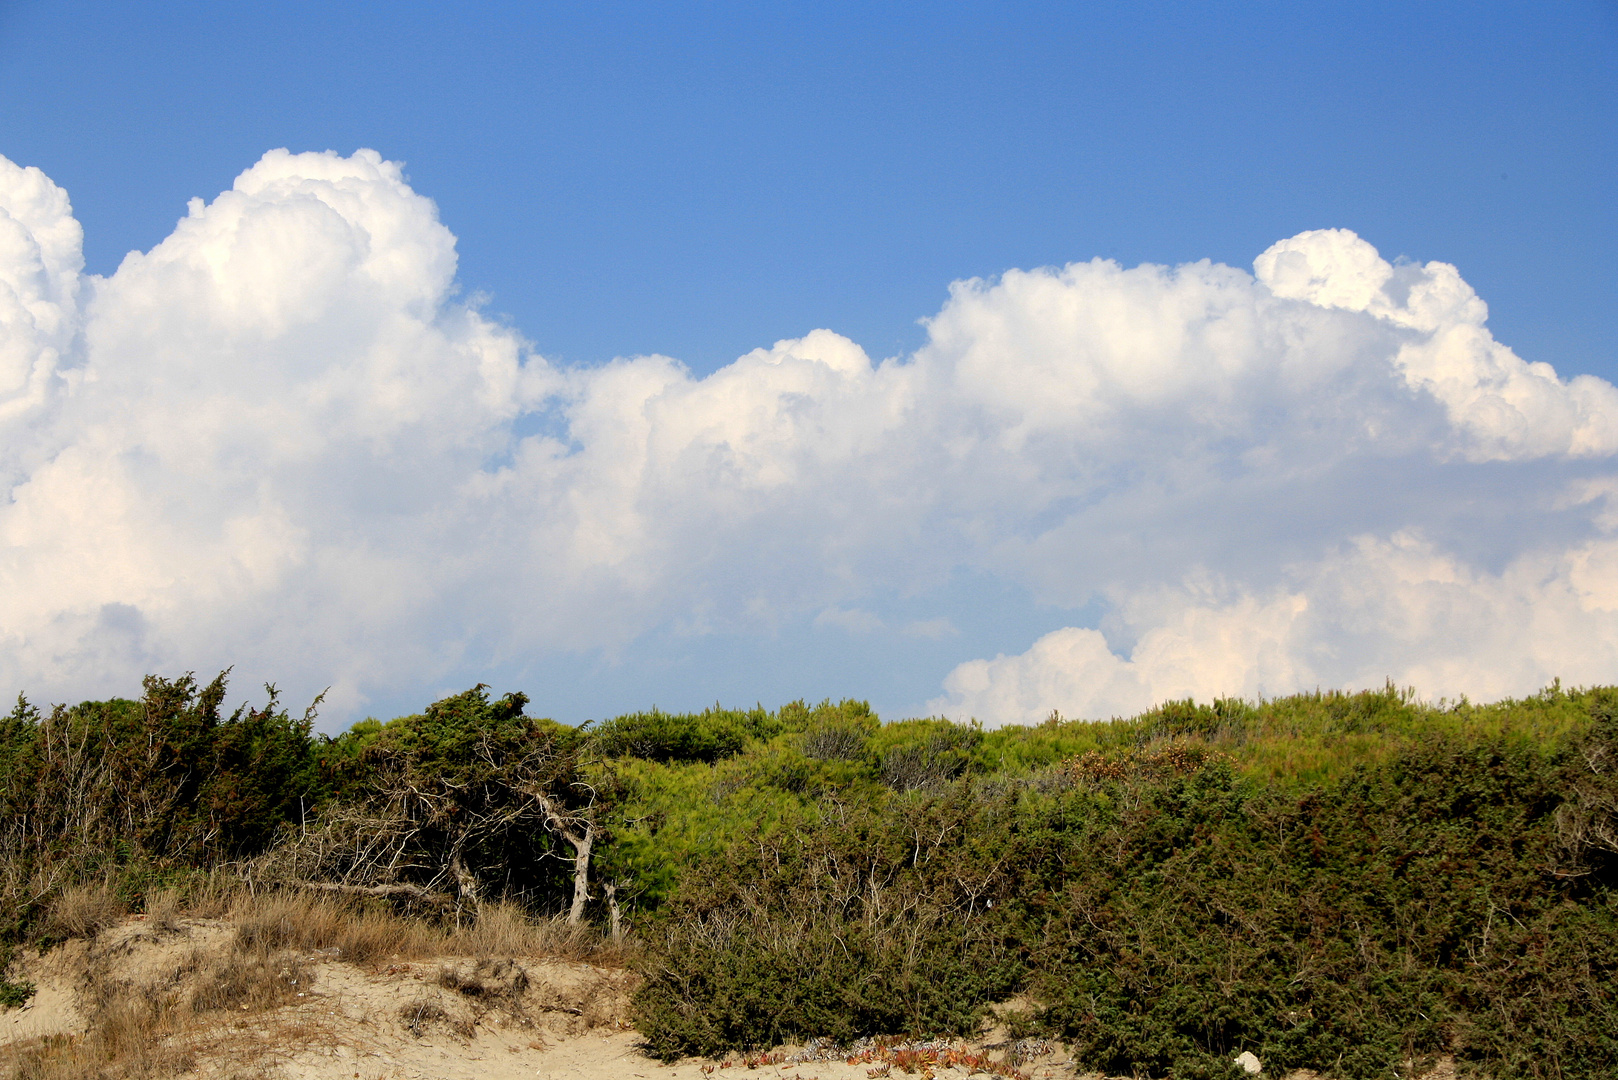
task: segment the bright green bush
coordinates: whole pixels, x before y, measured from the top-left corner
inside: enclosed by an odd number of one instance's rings
[[[1177,705],[1090,733],[1092,748],[1066,770],[966,776],[939,792],[856,783],[821,796],[819,813],[797,834],[747,832],[690,868],[652,925],[637,1018],[652,1046],[665,1057],[820,1035],[970,1031],[990,1001],[1025,991],[1039,1004],[1025,1025],[1071,1042],[1084,1067],[1143,1076],[1230,1076],[1232,1055],[1250,1049],[1276,1071],[1307,1066],[1344,1079],[1386,1076],[1405,1061],[1451,1052],[1469,1070],[1496,1077],[1598,1078],[1618,1072],[1618,936],[1610,832],[1618,791],[1590,762],[1618,761],[1610,693],[1554,691],[1526,702],[1433,709],[1391,690],[1362,695],[1312,695],[1248,708]],[[1285,737],[1306,743],[1310,785],[1271,772]],[[1380,732],[1392,749],[1371,751],[1358,739]],[[1066,725],[1027,730],[1046,738]]]
[[[712,763],[739,753],[751,742],[771,738],[784,730],[778,718],[759,707],[746,711],[724,709],[717,706],[697,714],[668,714],[657,710],[623,715],[595,727],[594,736],[599,753],[608,758],[634,758],[663,763]]]

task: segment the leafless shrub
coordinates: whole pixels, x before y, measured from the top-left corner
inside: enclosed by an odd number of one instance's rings
[[[962,740],[954,729],[934,734],[922,742],[894,747],[885,754],[882,761],[882,779],[887,786],[897,791],[930,790],[945,786],[965,771],[967,759],[958,749]]]
[[[578,747],[520,712],[526,697],[514,694],[490,704],[482,685],[429,707],[426,720],[461,730],[458,739],[383,739],[365,752],[367,779],[359,800],[327,808],[318,819],[243,868],[256,882],[321,889],[342,895],[386,899],[442,914],[476,912],[491,900],[488,880],[504,880],[507,888],[530,889],[550,880],[550,844],[572,849],[573,893],[568,920],[581,923],[590,895],[590,862],[600,834],[594,785],[581,774]]]
[[[1555,821],[1564,864],[1557,872],[1561,876],[1581,876],[1602,859],[1618,856],[1618,754],[1609,740],[1591,738],[1580,749],[1581,763],[1570,797],[1557,809]]]
[[[302,835],[280,844],[242,868],[251,880],[285,888],[316,886],[337,895],[362,896],[402,900],[433,911],[455,908],[455,900],[443,887],[454,887],[445,873],[433,873],[425,885],[403,881],[402,877],[427,869],[418,865],[412,849],[422,829],[405,814],[352,806],[340,806],[327,811]]]

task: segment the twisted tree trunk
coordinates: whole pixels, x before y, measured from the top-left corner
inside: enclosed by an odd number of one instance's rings
[[[551,830],[574,848],[574,893],[568,921],[571,926],[582,921],[589,894],[589,865],[596,834],[595,824],[586,819],[562,814],[551,799],[535,790],[532,794],[540,807]]]
[[[615,944],[622,941],[622,921],[621,910],[616,898],[616,883],[608,882],[603,885],[605,897],[609,912],[610,928],[610,938]]]
[[[476,877],[466,866],[462,857],[464,837],[457,839],[451,850],[448,868],[455,881],[462,903],[471,907],[475,913],[481,913],[481,895]]]

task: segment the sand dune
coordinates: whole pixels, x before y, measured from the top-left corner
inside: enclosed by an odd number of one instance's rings
[[[254,954],[238,947],[234,926],[222,919],[178,918],[161,927],[135,916],[88,939],[71,939],[42,954],[25,952],[13,965],[10,976],[34,982],[37,991],[27,1006],[0,1011],[0,1067],[35,1076],[92,1075],[91,1062],[109,1062],[135,1076],[192,1075],[223,1080],[386,1080],[414,1078],[445,1080],[602,1080],[637,1077],[698,1080],[716,1076],[775,1076],[819,1080],[884,1076],[1005,1076],[1044,1080],[1079,1076],[1059,1046],[1040,1043],[1018,1045],[988,1036],[980,1042],[784,1047],[765,1053],[666,1064],[646,1057],[626,1013],[633,975],[624,969],[543,957],[457,956],[351,963],[335,949]]]

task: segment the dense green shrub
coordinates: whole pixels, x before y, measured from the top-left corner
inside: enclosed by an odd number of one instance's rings
[[[1590,764],[1613,752],[1606,696],[1582,694],[1587,732],[1534,743],[1488,714],[1481,735],[1458,734],[1447,712],[1419,733],[1422,708],[1395,692],[1306,700],[1292,713],[1346,741],[1377,725],[1394,730],[1398,746],[1305,787],[1249,774],[1219,746],[1271,752],[1251,728],[1276,721],[1259,710],[1168,708],[1142,719],[1147,734],[1080,757],[1061,774],[957,779],[945,794],[861,786],[822,796],[821,811],[799,836],[744,835],[684,876],[649,938],[647,980],[636,1000],[642,1031],[664,1057],[818,1035],[967,1031],[993,999],[1024,990],[1039,1004],[1026,1026],[1070,1041],[1085,1067],[1145,1076],[1230,1076],[1232,1055],[1250,1049],[1276,1071],[1308,1066],[1345,1079],[1388,1075],[1405,1061],[1451,1052],[1465,1066],[1494,1077],[1603,1077],[1617,1070],[1618,903],[1594,820],[1615,804]],[[1531,703],[1565,729],[1562,698]],[[1576,801],[1586,826],[1568,825]]]
[[[1298,800],[1271,791],[1244,792],[1222,764],[1186,777],[1111,792],[1110,808],[1069,829],[1074,851],[1061,878],[1040,881],[1055,897],[1031,985],[1045,1005],[1040,1022],[1078,1044],[1082,1058],[1108,1070],[1177,1074],[1198,1060],[1251,1049],[1280,1068],[1320,1067],[1345,1077],[1382,1076],[1406,1057],[1451,1050],[1472,1022],[1463,991],[1509,943],[1506,927],[1541,917],[1567,899],[1541,872],[1554,839],[1547,817],[1555,805],[1553,765],[1532,753],[1434,743],[1377,770],[1364,770]]]
[[[714,762],[741,752],[751,741],[769,739],[784,730],[778,718],[759,707],[747,711],[727,710],[717,706],[696,714],[668,714],[657,710],[623,715],[599,725],[593,732],[599,752],[607,758],[631,757],[658,762]]]
[[[838,807],[796,833],[756,834],[694,867],[652,936],[654,960],[636,1000],[640,1027],[654,1051],[665,1058],[818,1036],[845,1040],[875,1032],[926,1034],[975,1032],[986,1006],[1014,989],[1021,967],[1014,946],[998,934],[991,907],[1008,838],[1005,804],[997,812],[977,805],[969,787],[934,796],[912,796],[886,814],[860,805]]]
[[[244,705],[227,716],[221,710],[227,681],[224,673],[203,687],[189,674],[175,680],[147,677],[141,701],[119,699],[55,707],[45,714],[22,699],[0,725],[0,890],[16,897],[32,877],[64,885],[86,874],[168,867],[205,867],[263,850],[281,830],[323,797],[312,736],[313,706],[300,718],[289,717],[272,686],[262,709]]]

